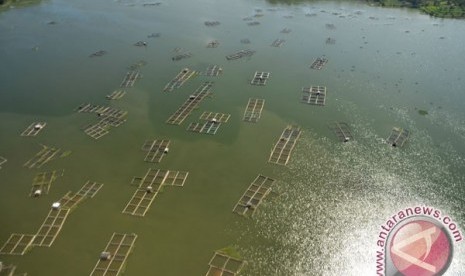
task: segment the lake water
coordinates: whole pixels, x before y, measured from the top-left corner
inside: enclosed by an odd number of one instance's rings
[[[11,233],[36,233],[51,205],[68,191],[77,191],[88,179],[105,184],[96,196],[81,203],[70,215],[51,248],[36,247],[23,256],[1,256],[1,261],[18,265],[17,271],[35,275],[88,275],[113,232],[138,233],[138,240],[125,268],[125,275],[204,275],[214,250],[233,246],[248,263],[242,275],[374,275],[376,243],[380,225],[400,209],[416,205],[431,205],[450,215],[461,228],[465,227],[464,203],[465,113],[463,108],[465,80],[463,68],[465,21],[434,19],[411,10],[380,8],[345,2],[317,2],[298,5],[276,5],[263,1],[191,1],[171,0],[156,6],[144,6],[145,1],[51,0],[37,5],[0,13],[0,155],[8,159],[0,171],[0,243],[4,243]],[[142,60],[147,63],[139,69],[143,75],[121,100],[110,102],[112,106],[128,111],[127,122],[97,141],[84,134],[80,127],[96,120],[95,116],[74,112],[81,103],[109,105],[104,96],[118,88],[129,66]],[[191,172],[184,187],[165,187],[143,219],[120,213],[136,189],[129,184],[134,176],[143,176],[150,167]],[[252,218],[244,218],[230,212],[240,196],[259,173],[276,179],[273,195],[267,198]],[[287,167],[267,163],[271,148],[287,124],[299,125],[303,131]],[[204,100],[181,126],[166,125],[165,121],[201,83],[208,80],[214,81],[213,96]],[[188,124],[197,120],[204,110],[231,114],[230,120],[213,136],[186,132]],[[172,93],[162,92],[165,85],[185,66],[203,72],[210,63],[222,66],[224,74],[216,78],[197,76]],[[37,199],[28,198],[33,178],[38,172],[63,169],[66,173],[52,185],[49,194]],[[145,163],[141,147],[145,139],[171,139],[170,152],[160,164]],[[21,166],[40,150],[40,143],[72,152],[69,156],[53,160],[37,170]],[[329,90],[325,107],[300,104],[301,87],[323,84]],[[243,123],[242,115],[250,97],[264,98],[267,102],[258,124]],[[384,141],[394,126],[410,129],[411,137],[403,148],[391,148]],[[335,121],[348,122],[356,139],[348,143],[340,144],[328,126]],[[465,247],[459,242],[448,275],[459,275],[465,271]],[[20,137],[20,133],[33,121],[46,121],[48,126],[36,137]],[[272,72],[267,86],[259,87],[248,84],[255,71]],[[250,58],[227,62],[224,56],[248,48],[257,52]],[[313,59],[323,55],[329,58],[328,64],[320,71],[308,69]],[[172,62],[175,47],[192,52],[192,58]],[[279,48],[269,46],[278,37],[287,41]],[[88,58],[90,54],[99,50],[108,51],[103,57]],[[211,39],[221,42],[218,48],[205,48]],[[220,21],[220,26],[206,27],[204,21]],[[147,47],[133,46],[139,40],[147,41]],[[261,24],[249,27],[247,17]],[[325,44],[327,37],[335,38],[335,44]],[[160,37],[148,38],[151,33],[160,33]],[[417,110],[427,110],[427,116],[420,115]],[[288,34],[279,32],[285,28],[292,29]],[[240,44],[247,37],[251,44]]]

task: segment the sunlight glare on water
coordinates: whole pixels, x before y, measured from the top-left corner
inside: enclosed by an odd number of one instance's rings
[[[255,218],[257,226],[262,231],[261,235],[266,241],[282,245],[275,251],[267,252],[261,247],[248,248],[247,254],[251,259],[258,260],[258,265],[252,269],[254,275],[315,275],[315,270],[320,275],[374,275],[376,240],[381,225],[393,214],[403,208],[420,205],[433,206],[454,217],[462,225],[464,218],[460,210],[464,200],[452,195],[464,180],[462,176],[458,176],[450,172],[447,164],[452,162],[463,168],[462,158],[452,159],[458,152],[437,148],[425,132],[416,128],[414,123],[404,110],[385,110],[415,133],[408,147],[400,151],[385,144],[383,139],[366,128],[367,120],[358,116],[356,110],[349,110],[357,119],[354,127],[358,140],[348,143],[335,145],[331,139],[318,137],[306,131],[296,148],[288,171],[282,174],[276,188],[278,196],[264,206]],[[448,273],[454,275],[462,270],[463,262],[462,258],[456,258]],[[463,255],[463,247],[458,247],[455,256]],[[244,236],[252,234],[247,231]],[[268,263],[269,258],[274,262]]]

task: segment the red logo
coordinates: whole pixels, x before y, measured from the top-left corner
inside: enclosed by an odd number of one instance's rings
[[[442,275],[447,269],[450,263],[452,256],[452,246],[448,235],[447,230],[429,221],[419,219],[410,222],[399,228],[394,234],[389,247],[392,262],[399,272],[406,276],[431,276]]]

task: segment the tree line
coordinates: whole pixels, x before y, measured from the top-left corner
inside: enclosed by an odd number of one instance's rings
[[[424,12],[432,16],[446,18],[465,18],[465,0],[361,0],[371,4],[376,4],[381,6],[392,7],[406,7],[419,9]],[[270,3],[275,4],[289,4],[289,5],[302,3],[307,2],[313,2],[316,0],[266,0]],[[338,0],[330,0],[333,1],[340,1]]]
[[[366,1],[378,3],[383,6],[401,6],[408,7],[417,8],[428,14],[436,17],[449,18],[465,18],[465,0],[402,0],[368,0]]]

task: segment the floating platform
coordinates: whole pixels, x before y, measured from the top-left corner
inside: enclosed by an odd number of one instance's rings
[[[170,142],[170,140],[146,140],[142,147],[142,150],[147,152],[147,153],[144,159],[145,162],[158,163],[160,162],[164,155],[168,153]]]
[[[331,128],[332,128],[338,138],[341,142],[348,142],[350,141],[354,138],[347,123],[341,122],[335,122]]]
[[[269,158],[268,162],[277,164],[282,165],[286,165],[290,158],[293,149],[301,133],[301,128],[292,126],[287,126],[282,133],[279,139],[273,148]]]
[[[325,42],[327,43],[325,44],[333,45],[337,42],[336,41],[334,38],[328,37]]]
[[[205,97],[211,94],[210,90],[213,85],[213,82],[205,82],[198,88],[197,88],[195,92],[191,95],[189,97],[183,104],[174,114],[170,116],[166,123],[176,125],[180,125],[194,109],[198,107],[198,106]]]
[[[93,198],[96,194],[103,186],[105,184],[95,182],[87,181],[84,185],[76,194],[85,197]]]
[[[161,36],[161,34],[159,33],[152,33],[147,36],[149,38],[156,38]]]
[[[180,187],[184,186],[186,180],[189,173],[188,172],[180,171],[167,171],[167,174],[162,184],[165,185],[172,186],[176,186]]]
[[[249,39],[245,38],[246,39],[242,39],[239,41],[243,44],[250,44],[251,42]]]
[[[145,216],[155,198],[163,185],[178,186],[183,186],[188,175],[188,172],[161,170],[149,169],[145,176],[141,178],[137,177],[133,178],[132,184],[139,186],[133,196],[122,212],[122,213],[137,216]]]
[[[271,190],[271,186],[275,180],[268,177],[259,174],[247,189],[233,209],[233,212],[240,214],[240,215],[253,214],[258,207],[261,203],[264,198],[269,194]]]
[[[78,112],[83,113],[94,113],[103,119],[95,123],[87,125],[82,128],[85,133],[96,140],[101,138],[109,133],[110,127],[117,127],[126,122],[125,116],[127,115],[127,111],[125,111],[107,106],[94,105],[90,104],[81,104],[77,109]]]
[[[188,52],[180,54],[179,54],[172,57],[171,59],[174,61],[178,61],[180,60],[189,58],[193,56],[192,53]]]
[[[35,238],[35,235],[21,234],[13,233],[9,238],[5,244],[4,244],[0,250],[0,254],[9,255],[24,255],[30,248]]]
[[[281,30],[280,33],[282,33],[287,34],[291,32],[292,30],[288,28],[285,28]]]
[[[157,38],[161,36],[161,34],[159,33],[153,33],[147,36],[149,38]]]
[[[410,134],[408,130],[402,128],[394,127],[392,130],[390,135],[387,140],[387,143],[394,147],[402,147],[408,139]]]
[[[163,91],[166,92],[170,92],[181,87],[182,85],[196,73],[197,72],[188,68],[183,68],[180,73],[179,72],[175,78],[174,78],[165,86]]]
[[[129,234],[113,233],[112,237],[106,246],[93,270],[90,275],[93,276],[115,276],[119,275],[122,271],[125,265],[126,261],[134,246],[134,244],[137,238],[137,234]]]
[[[114,91],[110,94],[106,96],[106,99],[111,100],[118,100],[125,96],[126,92],[127,91],[121,90],[116,90]]]
[[[70,191],[65,194],[58,202],[60,203],[60,208],[65,209],[73,210],[80,202],[87,198],[93,198],[98,191],[102,188],[103,184],[95,182],[87,181],[81,188],[78,192],[74,193]]]
[[[223,68],[217,65],[211,65],[209,66],[208,66],[204,74],[202,75],[209,76],[218,76],[223,73]]]
[[[147,46],[147,42],[143,41],[139,41],[135,43],[134,42],[134,46],[143,47]]]
[[[108,52],[104,50],[100,50],[96,52],[95,52],[88,56],[92,58],[95,57],[100,57],[106,54]]]
[[[124,117],[127,113],[127,111],[121,110],[120,109],[108,106],[95,105],[89,104],[81,104],[76,110],[80,113],[94,113],[98,115],[100,117],[107,117],[120,118]]]
[[[134,84],[137,79],[141,78],[140,73],[139,71],[129,71],[125,76],[120,86],[123,87],[127,88],[129,87],[133,87]]]
[[[228,60],[232,60],[239,59],[245,57],[250,57],[256,52],[252,50],[242,50],[240,51],[230,55],[227,55],[226,58]]]
[[[250,98],[247,105],[245,112],[244,111],[243,121],[256,123],[260,119],[263,108],[265,103],[265,99],[258,99]]]
[[[21,136],[35,136],[46,126],[46,122],[34,122],[28,126],[21,134]]]
[[[151,186],[154,185],[160,185],[179,186],[183,186],[188,175],[188,172],[176,171],[172,171],[153,169],[149,169],[144,177],[134,177],[131,184],[137,186],[138,188]]]
[[[218,40],[213,40],[209,42],[208,42],[206,47],[209,48],[217,48],[219,45],[220,44]]]
[[[0,170],[2,167],[1,166],[7,162],[7,159],[1,156],[0,157]]]
[[[255,26],[260,25],[260,22],[258,21],[251,21],[253,22],[248,22],[247,25],[250,26]]]
[[[308,17],[314,17],[318,15],[317,13],[306,13],[305,16]]]
[[[326,25],[325,23],[325,27],[328,29],[332,30],[336,29],[336,26],[335,25],[331,23],[327,23]]]
[[[63,176],[64,172],[64,170],[60,172],[62,173],[57,173],[57,171],[42,172],[37,174],[34,178],[33,181],[30,196],[35,196],[39,195],[36,193],[44,194],[48,194],[51,185],[58,177]]]
[[[273,47],[280,47],[284,44],[285,40],[283,39],[277,39],[273,41],[271,45]]]
[[[192,123],[188,126],[187,130],[193,132],[204,134],[215,135],[221,125],[221,123],[210,121],[206,121],[208,122],[200,123]]]
[[[42,145],[43,148],[31,159],[27,161],[24,165],[25,167],[30,168],[39,168],[56,157],[56,156],[60,151],[62,149],[57,149],[55,148]]]
[[[315,59],[313,63],[311,64],[310,68],[313,69],[320,70],[327,64],[328,60],[326,57],[322,56]]]
[[[58,235],[62,228],[71,209],[61,208],[56,209],[52,208],[37,233],[35,238],[32,243],[33,246],[39,246],[50,247]]]
[[[205,120],[210,121],[221,123],[227,123],[231,115],[229,114],[218,113],[212,112],[204,112],[200,117],[201,120]]]
[[[143,60],[140,60],[134,63],[129,66],[128,65],[128,69],[132,71],[136,71],[147,64],[147,62]]]
[[[17,267],[14,265],[5,265],[4,263],[0,262],[0,276],[27,276],[27,273],[23,273],[19,274],[15,273]]]
[[[110,115],[106,115],[108,116],[103,116],[103,119],[99,121],[99,124],[103,126],[106,126],[117,127],[126,122],[126,119],[125,119],[121,117],[114,117]],[[125,116],[126,114],[126,112],[125,112],[121,114],[117,114],[116,116]]]
[[[221,252],[215,252],[214,256],[213,256],[209,262],[209,269],[205,276],[234,276],[238,275],[243,268],[246,263],[245,261],[231,257]]]
[[[72,191],[68,191],[58,202],[60,203],[60,208],[65,209],[73,210],[85,197],[83,195],[71,192]]]
[[[109,133],[109,127],[104,125],[99,124],[101,123],[97,123],[95,124],[91,124],[85,127],[84,130],[85,134],[86,134],[96,140],[101,138]]]
[[[302,102],[307,104],[324,106],[325,104],[327,88],[323,86],[312,86],[310,87],[306,87],[302,88]]]
[[[211,27],[220,25],[221,23],[218,21],[206,21],[204,22],[205,26]]]
[[[266,83],[268,79],[269,78],[271,73],[269,72],[255,72],[254,76],[251,82],[252,85],[259,85],[263,86],[267,84]]]
[[[151,3],[144,3],[141,5],[145,7],[152,6],[158,6],[162,4],[161,2],[155,2]]]

